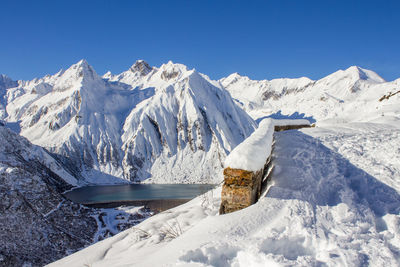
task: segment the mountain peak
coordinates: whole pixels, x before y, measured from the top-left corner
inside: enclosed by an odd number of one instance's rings
[[[75,73],[78,78],[81,77],[82,77],[85,79],[94,79],[99,76],[97,74],[91,65],[84,59],[83,59],[78,62],[72,65],[65,73]]]
[[[141,76],[144,76],[148,74],[153,69],[148,63],[143,60],[138,60],[131,66],[130,70],[133,72],[139,72]]]
[[[246,79],[250,79],[246,76],[243,76],[238,73],[239,72],[235,72],[231,74],[230,75],[219,80],[224,86],[226,86],[230,84],[235,83],[241,79],[243,78]]]
[[[110,79],[112,76],[112,75],[111,71],[107,71],[102,77],[106,79]]]
[[[161,78],[166,81],[174,78],[179,77],[184,73],[188,71],[187,66],[177,63],[173,63],[172,61],[168,61],[168,63],[164,64],[160,67],[161,74]]]
[[[14,87],[18,86],[18,82],[15,81],[11,79],[11,78],[4,74],[0,74],[0,89],[5,89]]]
[[[351,75],[353,78],[362,80],[375,82],[380,83],[385,82],[385,80],[376,73],[375,72],[370,70],[364,69],[358,66],[352,66],[344,70],[344,72]]]

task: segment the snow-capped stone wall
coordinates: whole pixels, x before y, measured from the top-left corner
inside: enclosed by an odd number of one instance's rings
[[[270,165],[273,142],[273,135],[274,131],[280,131],[307,127],[311,127],[309,120],[276,120],[268,118],[261,121],[257,130],[234,149],[228,156],[225,161],[224,178],[224,183],[222,188],[221,199],[220,214],[230,213],[247,207],[255,203],[260,196],[262,187],[263,180],[267,180],[266,174],[271,170]]]

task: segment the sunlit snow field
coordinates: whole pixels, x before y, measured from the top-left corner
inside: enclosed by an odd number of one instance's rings
[[[237,212],[220,216],[218,212],[220,201],[220,187],[185,204],[152,217],[133,228],[54,263],[49,266],[78,266],[86,263],[92,266],[264,266],[324,266],[365,266],[395,266],[399,264],[400,246],[400,183],[396,178],[400,176],[400,132],[396,125],[365,123],[323,125],[317,128],[275,133],[275,147],[273,153],[273,163],[275,168],[268,191],[255,205]]]

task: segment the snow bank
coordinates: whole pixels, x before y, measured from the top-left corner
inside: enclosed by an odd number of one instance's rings
[[[268,118],[261,121],[257,130],[253,132],[251,136],[246,139],[233,150],[228,156],[225,161],[225,168],[228,167],[238,169],[253,171],[257,171],[263,168],[265,164],[267,159],[271,153],[274,129],[275,124],[273,120]]]
[[[261,121],[257,130],[248,138],[236,147],[227,157],[224,164],[225,168],[229,167],[235,169],[239,169],[253,171],[257,171],[263,168],[267,159],[271,155],[274,127],[277,126],[300,125],[310,125],[309,121],[305,119],[286,119],[280,120],[267,118]]]

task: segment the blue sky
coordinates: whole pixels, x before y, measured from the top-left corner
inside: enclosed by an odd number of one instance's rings
[[[89,1],[15,1],[2,0],[0,4],[0,72],[8,75],[14,79],[29,79],[55,73],[85,57],[100,75],[109,70],[116,74],[124,71],[138,59],[145,59],[150,65],[157,66],[170,60],[187,65],[216,79],[235,72],[257,79],[269,79],[281,77],[307,77],[318,79],[337,70],[356,65],[374,70],[388,81],[400,77],[400,1],[302,1],[298,0],[264,1],[217,1],[192,1],[145,1]]]

